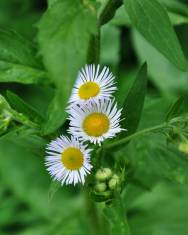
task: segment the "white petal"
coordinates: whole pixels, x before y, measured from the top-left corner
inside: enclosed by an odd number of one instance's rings
[[[45,158],[45,166],[46,166],[49,173],[53,178],[55,180],[56,180],[60,181],[62,185],[65,184],[74,184],[74,185],[80,182],[83,184],[84,181],[85,183],[85,178],[87,174],[89,174],[92,167],[90,163],[90,153],[92,150],[87,148],[87,145],[80,142],[77,137],[71,136],[70,140],[69,138],[64,136],[61,136],[56,139],[52,141],[51,142],[47,147],[47,155]],[[73,170],[66,169],[61,160],[61,155],[65,149],[70,148],[68,147],[73,147],[77,148],[83,153],[84,159],[83,166],[80,167],[80,169],[71,171]]]

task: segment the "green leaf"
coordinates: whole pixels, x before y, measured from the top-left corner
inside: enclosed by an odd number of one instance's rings
[[[57,89],[56,93],[48,108],[47,116],[47,120],[42,127],[42,132],[45,136],[46,135],[53,132],[54,131],[59,128],[62,123],[64,123],[64,122],[67,117],[67,112],[66,114],[65,107],[61,104],[66,104],[65,100],[60,89]],[[62,106],[62,108],[60,107]]]
[[[182,14],[180,15],[188,16],[188,6],[184,3],[178,0],[159,0],[160,3],[164,4],[164,7],[165,5],[167,9],[172,12]]]
[[[134,177],[140,180],[145,186],[146,184],[149,188],[157,182],[161,181],[161,179],[167,179],[177,184],[188,185],[188,160],[186,156],[177,150],[177,146],[174,144],[167,144],[166,137],[160,133],[153,133],[138,138],[134,140],[132,140],[122,154],[126,152],[128,160],[129,160],[134,172]]]
[[[135,50],[140,61],[140,64],[147,60],[148,68],[148,73],[149,77],[160,90],[164,96],[180,94],[187,94],[188,90],[188,70],[187,72],[183,72],[179,70],[171,63],[158,51],[150,44],[148,43],[142,35],[135,30],[133,30],[133,41]],[[160,69],[160,74],[159,71],[159,67]]]
[[[179,112],[179,111],[181,108],[185,98],[186,97],[182,96],[181,97],[176,100],[176,101],[172,106],[168,112],[166,118],[167,121],[171,119],[176,116],[178,116]]]
[[[41,123],[43,119],[33,107],[27,103],[22,99],[14,93],[10,91],[7,91],[7,98],[11,106],[16,110],[21,113],[22,113],[27,116],[32,120],[35,122],[37,122]]]
[[[44,219],[51,223],[58,220],[61,220],[61,223],[66,218],[73,214],[77,209],[81,207],[80,203],[81,204],[79,196],[73,199],[71,195],[66,191],[62,187],[54,196],[49,203],[49,191],[51,180],[51,178],[46,169],[44,164],[45,148],[46,141],[35,134],[33,130],[29,129],[21,128],[17,131],[11,132],[0,139],[0,174],[9,189],[15,194],[17,198],[24,202],[29,207]],[[64,207],[60,206],[63,201]]]
[[[57,1],[59,0],[48,0],[48,8],[49,8]]]
[[[126,136],[134,133],[138,127],[141,116],[145,98],[147,86],[147,67],[146,62],[141,68],[124,102],[122,114],[122,118],[126,118],[121,122],[122,124],[122,128],[124,128],[128,130],[124,132],[120,135],[120,137],[124,137]]]
[[[44,131],[46,134],[54,131],[65,121],[65,110],[67,103],[67,101],[71,93],[75,79],[79,69],[86,63],[87,51],[89,44],[91,35],[96,34],[97,32],[96,17],[96,9],[90,1],[81,3],[80,1],[70,0],[61,1],[57,0],[50,7],[43,16],[38,25],[38,40],[40,47],[40,51],[43,57],[44,63],[53,81],[56,85],[58,90],[55,97],[50,105],[48,115],[48,119],[44,126]]]
[[[187,16],[183,16],[179,14],[173,13],[169,13],[169,16],[171,21],[173,25],[177,25],[178,26],[179,25],[188,24],[188,17]]]
[[[0,141],[3,139],[9,139],[12,143],[17,145],[30,151],[35,154],[40,156],[43,155],[45,146],[46,146],[47,142],[45,139],[39,136],[39,132],[34,129],[29,128],[24,126],[20,127],[17,127],[13,129],[13,130],[1,137]]]
[[[126,216],[126,213],[122,202],[120,198],[116,198],[111,205],[106,205],[104,212],[106,218],[109,222],[111,229],[111,234],[114,235],[118,234],[119,235],[131,235],[131,233]]]
[[[36,57],[36,52],[32,44],[13,31],[8,31],[0,30],[0,82],[16,82],[26,84],[39,83],[43,83],[47,77],[46,72],[42,69],[40,61]]]
[[[0,117],[3,121],[3,122],[7,123],[8,126],[11,120],[13,120],[27,126],[29,126],[33,128],[37,128],[38,127],[37,124],[36,124],[28,119],[28,117],[24,115],[23,114],[18,112],[12,108],[10,106],[3,96],[1,94],[0,97]]]
[[[26,66],[24,65],[12,63],[8,62],[0,61],[0,83],[3,82],[14,82],[24,84],[40,84],[44,82],[45,82],[47,75],[44,71]]]
[[[129,210],[130,215],[135,215],[130,217],[129,221],[132,232],[137,235],[168,235],[166,234],[175,235],[183,235],[187,234],[188,228],[187,222],[188,218],[188,209],[187,192],[187,188],[175,185],[174,184],[160,183],[153,188],[151,192],[147,192],[139,197],[134,201],[132,201],[132,206],[128,205],[130,209]]]
[[[164,7],[155,0],[124,0],[126,9],[130,18],[132,23],[141,34],[157,49],[170,61],[180,69],[185,71],[187,67],[187,62],[185,58],[180,45],[177,37],[174,31],[167,13]]]
[[[130,27],[131,26],[132,26],[130,18],[128,15],[127,11],[125,11],[125,7],[123,6],[117,10],[115,15],[111,21],[109,22],[113,25],[118,26],[125,25]],[[188,16],[185,16],[181,14],[176,12],[170,12],[172,11],[168,12],[169,17],[172,24],[176,26],[177,25],[187,24],[188,22]]]

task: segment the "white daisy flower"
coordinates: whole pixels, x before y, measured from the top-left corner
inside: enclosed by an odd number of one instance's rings
[[[73,89],[72,94],[69,100],[69,104],[75,104],[75,103],[79,104],[89,100],[93,100],[96,101],[102,99],[109,99],[112,95],[112,93],[118,88],[116,88],[114,80],[115,78],[111,72],[110,72],[108,67],[104,67],[101,71],[100,69],[100,65],[97,66],[93,65],[87,65],[83,68],[82,68],[78,75],[75,85]]]
[[[80,182],[84,185],[85,180],[85,176],[90,173],[92,166],[90,163],[90,155],[91,149],[87,149],[87,145],[84,145],[78,141],[78,139],[74,137],[69,138],[64,136],[61,136],[56,139],[52,141],[51,142],[47,147],[47,154],[48,154],[45,159],[45,164],[47,167],[47,169],[52,177],[56,180],[60,181],[63,186],[64,182],[66,184],[74,184],[74,185]]]
[[[100,145],[101,142],[108,138],[113,138],[115,135],[123,130],[120,126],[120,118],[122,109],[118,110],[116,102],[114,105],[114,99],[112,100],[102,100],[95,102],[88,102],[82,106],[76,105],[72,106],[68,112],[70,115],[69,119],[70,121],[70,126],[69,131],[72,135],[77,137],[81,140],[86,141],[88,140],[94,144],[98,143]]]

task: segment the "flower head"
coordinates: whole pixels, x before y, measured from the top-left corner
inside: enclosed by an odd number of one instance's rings
[[[76,104],[74,103],[80,104],[84,103],[86,101],[91,100],[96,101],[102,99],[109,99],[112,95],[113,92],[117,89],[114,84],[114,78],[113,74],[109,71],[109,68],[105,67],[101,70],[100,71],[100,66],[91,65],[87,65],[83,68],[82,68],[78,75],[78,77],[76,81],[75,86],[73,89],[72,94],[69,100],[70,105],[71,104]]]
[[[183,142],[179,143],[179,146],[178,147],[180,152],[187,154],[188,154],[188,141]]]
[[[69,184],[74,184],[74,185],[80,182],[84,185],[85,180],[85,176],[90,173],[92,166],[90,163],[90,155],[91,149],[87,149],[87,145],[84,145],[78,141],[78,139],[74,137],[69,138],[64,136],[61,136],[56,139],[52,141],[51,142],[47,147],[47,155],[45,160],[45,164],[48,168],[47,169],[52,177],[56,180],[60,181],[63,186],[64,183]]]
[[[99,144],[106,139],[114,137],[115,135],[123,130],[120,126],[120,122],[121,110],[122,109],[118,110],[116,102],[114,105],[114,100],[102,100],[95,102],[91,101],[86,103],[85,105],[81,106],[76,105],[71,107],[68,111],[69,115],[70,125],[69,132],[73,135],[84,141],[88,140],[92,143],[96,144],[97,143]]]

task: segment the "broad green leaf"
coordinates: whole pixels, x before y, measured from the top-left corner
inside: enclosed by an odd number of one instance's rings
[[[141,68],[137,75],[137,76],[126,98],[123,106],[122,117],[122,118],[126,118],[121,122],[122,127],[126,129],[128,130],[124,132],[119,137],[123,137],[134,133],[138,127],[141,116],[145,98],[147,85],[147,66],[145,63]]]
[[[128,15],[127,11],[124,10],[126,10],[124,6],[122,6],[117,10],[115,15],[113,19],[109,22],[113,25],[118,26],[122,25],[131,26],[132,26],[130,18]],[[169,11],[168,14],[169,17],[172,24],[176,26],[177,25],[187,24],[188,22],[188,16],[181,15],[180,13],[173,12]]]
[[[48,6],[49,8],[57,1],[59,0],[48,0]]]
[[[10,91],[7,91],[7,97],[9,102],[12,107],[13,108],[19,112],[22,113],[27,116],[32,120],[35,122],[37,122],[41,123],[43,119],[33,107],[27,103],[21,98],[14,93]]]
[[[79,69],[86,63],[87,51],[89,45],[90,37],[97,32],[96,19],[96,11],[94,6],[90,1],[81,3],[80,1],[70,0],[61,1],[57,0],[46,12],[43,16],[38,25],[38,40],[40,47],[40,53],[42,54],[44,63],[50,75],[52,80],[57,86],[57,91],[55,97],[50,105],[48,115],[48,120],[44,127],[44,131],[46,134],[52,132],[62,125],[66,117],[65,112],[66,105]]]
[[[9,132],[0,138],[0,141],[8,138],[12,143],[24,148],[39,156],[43,155],[45,147],[47,143],[47,141],[43,138],[39,136],[39,131],[23,126],[22,127],[18,127],[14,128]]]
[[[38,84],[45,83],[46,77],[47,79],[47,74],[43,71],[39,69],[37,69],[20,64],[17,64],[9,62],[5,62],[0,60],[0,83],[3,82],[12,82],[24,84]]]
[[[44,83],[47,78],[46,72],[42,69],[40,61],[36,57],[36,52],[32,44],[13,31],[8,31],[0,30],[0,82],[16,82],[25,84],[40,83]]]
[[[184,154],[180,153],[177,149],[176,145],[172,144],[167,144],[166,137],[162,135],[162,133],[153,133],[138,138],[132,141],[124,151],[126,154],[134,171],[134,177],[138,179],[145,185],[150,187],[157,182],[161,181],[161,179],[167,179],[175,183],[176,183],[188,186],[188,160]]]
[[[174,95],[179,93],[180,94],[187,94],[188,88],[188,72],[183,72],[179,70],[171,63],[159,52],[151,45],[147,42],[143,36],[135,30],[133,30],[133,41],[135,50],[140,61],[140,64],[147,60],[148,68],[148,73],[149,77],[153,80],[154,84],[161,90],[164,96]],[[159,67],[160,69],[160,74],[159,71]]]
[[[170,61],[178,67],[179,69],[184,70],[187,68],[187,62],[185,58],[180,45],[177,37],[174,31],[167,13],[164,7],[155,0],[124,0],[125,4],[126,11],[127,11],[132,23],[141,34],[157,49]]]
[[[164,183],[160,183],[153,188],[152,191],[145,193],[139,197],[134,201],[132,201],[128,211],[131,215],[129,221],[132,232],[133,235],[168,235],[166,234],[175,235],[183,235],[187,234],[188,228],[187,222],[188,218],[188,209],[187,192],[187,188],[175,185]]]
[[[131,233],[128,222],[126,217],[126,213],[125,209],[121,200],[121,198],[115,198],[111,205],[106,205],[106,207],[104,209],[104,214],[110,225],[111,231],[110,235],[117,235],[115,234],[122,235],[131,235]]]

